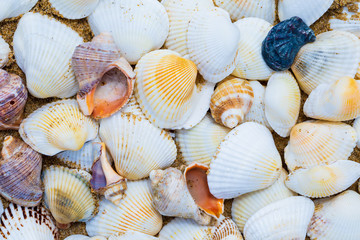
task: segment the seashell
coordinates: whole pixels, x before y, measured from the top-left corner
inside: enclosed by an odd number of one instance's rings
[[[51,240],[55,240],[59,239],[59,235],[58,230],[52,220],[51,216],[46,209],[40,206],[34,207],[25,207],[10,203],[1,217],[0,233],[1,239],[16,240],[26,239],[27,240],[37,240],[42,239]]]
[[[357,143],[356,143],[358,148],[360,148],[360,119],[359,121],[360,117],[359,117],[357,118],[356,118],[353,124],[353,128],[355,129],[357,136]]]
[[[265,94],[265,110],[266,118],[269,123],[276,133],[282,137],[288,137],[292,128],[296,124],[299,114],[300,110],[301,96],[299,87],[295,79],[292,74],[288,70],[283,72],[278,72],[273,74],[268,82]]]
[[[309,168],[320,165],[326,164],[330,164],[340,159],[347,159],[355,147],[357,139],[356,131],[349,125],[343,123],[319,121],[307,121],[296,125],[291,130],[289,142],[284,151],[285,161],[287,166],[290,171],[293,171],[299,168]]]
[[[301,48],[295,59],[294,63],[291,68],[298,82],[301,89],[308,94],[317,87],[320,83],[332,83],[344,76],[354,77],[359,66],[360,58],[360,42],[358,38],[350,33],[339,31],[330,31],[318,35],[317,39],[314,43],[308,44]]]
[[[102,32],[109,32],[113,35],[115,42],[119,49],[122,56],[131,64],[136,64],[141,57],[147,53],[160,48],[164,43],[167,37],[169,30],[169,20],[165,9],[157,0],[120,0],[116,1],[110,0],[104,0],[99,2],[98,6],[88,19],[90,26],[96,36]]]
[[[214,3],[219,7],[229,12],[232,20],[236,21],[240,19],[245,18],[254,17],[263,19],[271,23],[275,21],[275,0],[240,0],[242,1],[234,0],[215,0]]]
[[[190,129],[184,130],[176,130],[176,141],[179,147],[182,154],[183,158],[187,165],[189,165],[194,162],[197,162],[202,164],[209,165],[212,158],[216,150],[220,143],[230,130],[230,129],[216,123],[210,115],[211,114],[207,114],[199,124],[194,127]]]
[[[359,239],[360,235],[359,223],[360,219],[360,195],[354,191],[348,190],[334,197],[317,200],[315,200],[315,212],[308,230],[307,235],[312,239],[318,239],[320,240],[325,239],[329,240],[338,239]]]
[[[355,7],[359,7],[359,3],[354,2],[354,3],[348,6],[344,6],[342,12],[342,13],[338,19],[336,16],[331,16],[329,22],[330,26],[330,30],[337,30],[350,32],[358,37],[360,37],[360,19],[357,12],[354,12],[349,8],[350,6]]]
[[[109,240],[159,240],[159,238],[151,236],[151,235],[146,234],[130,230],[123,233],[120,233],[112,235],[107,239]]]
[[[38,205],[41,201],[43,192],[41,188],[41,184],[40,177],[42,165],[42,158],[40,154],[36,152],[19,139],[8,136],[4,140],[1,154],[2,158],[0,160],[0,194],[6,199],[11,202],[13,202],[22,206],[32,207]]]
[[[69,227],[71,223],[80,221],[83,222],[87,221],[93,217],[96,213],[97,209],[95,196],[92,195],[88,181],[74,170],[65,167],[57,166],[50,166],[43,171],[42,175],[42,179],[44,186],[44,204],[49,209],[56,221],[59,228],[65,229]]]
[[[129,99],[129,100],[120,110],[121,112],[126,113],[130,113],[134,115],[140,116],[146,118],[142,111],[140,106],[138,102],[136,100],[135,95],[132,95]]]
[[[122,176],[132,180],[136,180],[148,177],[152,170],[169,167],[175,161],[177,152],[175,142],[167,132],[154,126],[146,119],[130,114],[118,113],[109,118],[101,120],[99,133],[102,140],[108,148],[111,155],[114,160],[116,171]]]
[[[298,16],[309,26],[317,20],[329,9],[333,2],[333,0],[305,0],[301,1],[293,0],[281,0],[278,4],[278,14],[281,21],[288,19],[294,16]]]
[[[2,202],[0,199],[0,217],[1,215],[4,211],[4,207]]]
[[[216,83],[222,80],[233,72],[239,60],[238,51],[237,51],[240,34],[238,28],[233,24],[231,22],[229,14],[225,11],[219,8],[213,8],[210,10],[201,10],[194,14],[189,24],[187,35],[187,47],[190,59],[194,62],[205,80]]]
[[[38,0],[7,0],[1,2],[0,17],[0,21],[1,21],[7,18],[11,18],[16,17],[27,12],[34,7]]]
[[[83,235],[72,235],[67,237],[63,240],[109,240],[105,237],[101,236],[90,237]]]
[[[36,110],[21,122],[19,132],[23,140],[35,150],[42,154],[52,156],[62,151],[67,150],[77,151],[83,147],[84,143],[93,139],[97,136],[98,128],[98,124],[92,119],[83,115],[79,109],[76,100],[62,100],[47,104]]]
[[[232,218],[239,228],[243,232],[246,221],[255,213],[262,208],[272,203],[292,196],[296,196],[296,194],[288,189],[285,185],[285,180],[287,176],[286,170],[282,169],[279,177],[270,187],[256,191],[244,194],[234,199],[232,205],[231,212]]]
[[[200,10],[204,10],[213,8],[215,6],[211,0],[162,0],[161,2],[165,8],[167,12],[169,20],[169,34],[167,38],[165,43],[165,47],[170,50],[177,52],[182,56],[187,56],[188,52],[186,44],[187,38],[187,31],[189,23],[193,15]]]
[[[217,198],[230,199],[246,193],[262,189],[267,187],[273,184],[279,176],[281,168],[281,158],[275,146],[274,141],[270,132],[267,128],[259,124],[251,122],[247,122],[242,124],[231,131],[220,144],[210,164],[210,171],[208,175],[208,182],[211,193]]]
[[[307,196],[313,198],[318,198],[327,197],[338,193],[348,188],[360,178],[360,164],[356,162],[347,160],[339,160],[334,163],[327,165],[323,165],[317,166],[307,169],[300,169],[296,170],[289,175],[285,183],[287,187],[296,192],[302,195]]]
[[[71,58],[76,46],[82,43],[83,41],[79,34],[70,28],[54,19],[37,13],[27,13],[21,18],[14,35],[13,45],[16,62],[26,75],[27,87],[30,93],[37,98],[57,97],[62,98],[70,97],[76,94],[78,87],[71,65]]]
[[[266,80],[270,77],[273,72],[273,70],[268,67],[262,56],[261,51],[262,42],[272,27],[270,23],[262,19],[258,18],[254,18],[250,17],[250,18],[241,19],[234,23],[240,31],[240,40],[238,44],[238,51],[239,61],[235,69],[232,74],[237,77],[253,80]]]
[[[304,105],[304,114],[309,117],[323,120],[338,121],[343,121],[350,120],[356,118],[360,116],[360,85],[357,81],[350,77],[343,77],[335,82],[328,84],[324,83],[317,86],[311,93],[307,99]]]
[[[23,113],[27,99],[28,95],[26,88],[23,83],[21,78],[16,75],[8,73],[0,68],[0,130],[11,129],[19,129],[20,121],[21,123]]]
[[[230,218],[226,218],[222,217],[222,219],[218,221],[217,225],[213,228],[212,239],[213,240],[243,240],[241,233],[236,225]]]
[[[133,85],[135,78],[135,74],[130,65],[125,59],[121,57],[120,53],[115,44],[112,37],[109,33],[102,33],[97,36],[89,43],[85,43],[77,47],[74,52],[72,59],[72,63],[75,74],[79,84],[80,90],[77,95],[77,100],[82,111],[86,115],[91,115],[96,119],[108,117],[116,112],[126,104],[132,93]]]
[[[49,0],[50,4],[65,18],[70,19],[79,19],[84,18],[90,15],[95,9],[99,2],[99,0]]]
[[[248,81],[232,77],[227,77],[225,80],[218,84],[211,98],[210,108],[212,116],[216,122],[221,124],[229,128],[233,128],[243,122],[245,115],[249,112],[252,105],[253,100],[254,96],[253,91]]]
[[[180,239],[183,240],[212,240],[211,236],[212,230],[213,227],[209,226],[203,226],[198,224],[193,220],[191,219],[175,218],[165,225],[162,229],[159,234],[159,238],[162,240]]]
[[[162,217],[156,210],[153,205],[149,181],[145,180],[139,181],[129,181],[127,184],[127,189],[125,193],[125,196],[118,205],[115,205],[109,201],[104,199],[100,203],[99,212],[96,216],[86,223],[86,227],[87,233],[91,236],[100,235],[105,236],[109,236],[116,233],[125,232],[129,230],[132,230],[151,235],[156,235],[160,230],[162,226]]]
[[[0,36],[0,68],[4,67],[8,62],[9,58],[9,55],[11,51],[9,46],[7,42]]]

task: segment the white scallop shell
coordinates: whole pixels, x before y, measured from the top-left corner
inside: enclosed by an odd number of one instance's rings
[[[277,150],[272,136],[269,130],[264,126],[260,124],[251,122],[247,122],[240,125],[232,130],[225,138],[218,148],[216,153],[213,158],[210,165],[210,171],[208,175],[208,182],[211,193],[217,198],[222,198],[226,199],[233,198],[246,193],[262,189],[267,187],[274,183],[280,174],[281,166],[281,158]]]
[[[9,59],[9,55],[11,51],[9,46],[2,37],[1,35],[0,37],[0,68],[1,68],[6,65]]]
[[[67,237],[63,240],[107,240],[107,238],[102,236],[89,237],[84,235],[72,235]]]
[[[30,93],[34,96],[40,98],[56,97],[63,98],[70,97],[76,94],[79,88],[73,71],[71,65],[71,58],[76,46],[82,43],[83,41],[79,34],[67,26],[52,18],[44,16],[39,13],[27,13],[21,18],[14,35],[14,52],[17,63],[26,75],[27,87]]]
[[[120,233],[113,235],[112,235],[107,239],[110,240],[159,240],[159,238],[151,236],[151,235],[146,234],[130,230],[124,233]]]
[[[163,227],[159,234],[159,238],[162,240],[170,240],[174,239],[189,240],[211,240],[211,237],[212,227],[208,226],[204,226],[197,224],[194,220],[188,219],[179,218],[175,218]]]
[[[3,19],[9,18],[16,17],[27,12],[32,8],[33,8],[38,1],[39,0],[3,0],[2,2],[1,0],[0,17],[0,21],[5,20]]]
[[[167,37],[169,30],[169,20],[165,8],[156,0],[101,0],[94,12],[89,16],[88,20],[91,28],[96,36],[102,32],[108,32],[112,33],[114,40],[120,51],[122,56],[131,64],[136,64],[141,57],[150,51],[158,49],[163,45]]]
[[[142,111],[140,106],[138,102],[137,102],[134,93],[129,99],[127,103],[120,109],[121,112],[126,113],[131,113],[131,114],[146,118]]]
[[[360,148],[360,117],[359,117],[357,118],[356,118],[353,124],[353,128],[356,130],[357,136],[357,147]]]
[[[348,6],[344,6],[343,9],[342,14],[340,20],[335,17],[331,17],[329,21],[330,26],[330,30],[335,30],[346,31],[352,33],[358,37],[360,37],[360,20],[358,14],[353,12],[348,11]],[[359,6],[359,3],[354,2],[353,4]]]
[[[99,0],[49,0],[49,1],[54,8],[65,18],[70,19],[79,19],[84,18],[88,16],[94,11],[96,7],[99,2]]]
[[[277,201],[266,206],[258,211],[248,219],[245,225],[244,234],[246,240],[261,240],[265,239],[267,240],[290,239],[305,239],[307,230],[312,216],[314,212],[314,204],[309,198],[298,196],[293,196]]]
[[[226,218],[222,216],[221,216],[218,221],[216,225],[212,230],[213,230],[212,236],[212,240],[243,240],[241,233],[235,223],[230,219],[232,218]]]

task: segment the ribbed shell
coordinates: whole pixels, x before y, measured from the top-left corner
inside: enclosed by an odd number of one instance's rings
[[[123,233],[121,233],[115,234],[109,237],[108,240],[159,240],[159,238],[151,236],[151,235],[146,234],[130,230]]]
[[[107,240],[107,238],[102,236],[89,237],[84,235],[72,235],[67,237],[63,240]]]
[[[332,83],[344,76],[354,77],[359,66],[360,58],[360,40],[354,35],[348,32],[336,31],[330,31],[318,35],[315,42],[307,44],[301,48],[295,59],[294,63],[291,68],[298,82],[301,89],[308,94],[317,87],[320,83]]]
[[[91,236],[98,235],[109,236],[115,233],[124,232],[130,230],[136,231],[151,235],[156,235],[160,230],[162,226],[162,217],[156,210],[152,202],[152,198],[149,181],[145,180],[139,181],[129,181],[127,184],[127,189],[125,193],[125,197],[121,200],[119,204],[115,205],[109,201],[104,199],[100,202],[99,213],[92,219],[86,223],[86,227],[87,233]]]
[[[281,168],[281,158],[277,150],[272,136],[269,130],[265,126],[255,123],[250,122],[242,124],[231,131],[225,138],[218,148],[216,153],[213,158],[210,165],[210,171],[208,175],[208,182],[211,193],[217,198],[221,198],[230,199],[246,193],[262,189],[267,187],[273,184],[279,176]]]
[[[355,129],[357,136],[357,147],[360,148],[360,117],[359,117],[357,118],[356,118],[353,124],[353,128]]]
[[[207,226],[198,225],[194,220],[188,219],[179,218],[175,218],[165,225],[160,232],[159,237],[162,240],[170,240],[174,239],[189,240],[212,240],[211,236],[212,230],[213,227]]]
[[[9,18],[16,17],[29,11],[36,4],[38,0],[6,0],[1,2],[0,17],[0,21],[5,20],[3,19]]]
[[[243,240],[241,233],[235,223],[229,218],[224,218],[220,220],[219,220],[217,224],[213,229],[212,238],[212,240]]]
[[[222,80],[230,74],[232,73],[239,60],[237,53],[238,44],[240,37],[239,29],[231,22],[229,14],[221,8],[213,8],[210,10],[200,10],[193,16],[189,24],[187,35],[187,47],[190,58],[196,65],[205,80],[216,83]]]
[[[335,30],[346,31],[352,33],[358,37],[360,37],[360,19],[357,13],[352,12],[348,11],[351,9],[349,9],[350,5],[348,6],[344,6],[343,9],[342,13],[339,19],[338,20],[337,16],[332,16],[329,21],[330,27],[331,30]],[[359,6],[359,3],[355,2],[351,6]]]
[[[9,46],[7,42],[0,36],[0,68],[1,68],[6,65],[9,59],[9,55],[11,51]]]
[[[125,104],[123,108],[120,109],[121,112],[126,113],[131,113],[131,114],[146,118],[142,111],[140,106],[136,99],[134,93],[129,99],[129,101]]]
[[[212,116],[216,122],[225,126],[229,128],[233,128],[243,122],[245,115],[249,112],[252,105],[254,96],[253,91],[248,81],[240,79],[233,77],[228,77],[222,82],[218,84],[211,98],[210,108]]]
[[[326,164],[330,164],[340,159],[347,159],[355,147],[357,139],[356,130],[349,125],[342,123],[319,121],[307,121],[302,123],[301,123],[294,126],[291,132],[289,142],[285,149],[285,161],[288,168],[291,171],[301,168],[308,168],[319,165]]]
[[[71,19],[79,19],[84,18],[88,16],[94,11],[96,7],[99,2],[99,0],[49,0],[49,1],[52,5],[64,18]]]
[[[64,98],[73,96],[78,90],[78,85],[75,79],[75,76],[71,66],[71,58],[76,46],[82,43],[83,40],[78,33],[53,18],[50,18],[39,13],[27,13],[21,19],[15,32],[13,41],[14,47],[14,53],[16,58],[16,62],[26,75],[27,87],[30,93],[37,98],[42,98],[55,97]]]
[[[1,215],[4,211],[4,207],[2,202],[0,199],[0,217]]]

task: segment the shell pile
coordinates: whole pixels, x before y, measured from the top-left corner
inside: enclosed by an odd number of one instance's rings
[[[313,24],[333,6],[331,0],[82,0],[25,0],[0,0],[0,32],[10,22],[16,26],[10,36],[0,36],[0,130],[3,135],[0,162],[0,240],[240,240],[278,240],[283,239],[360,240],[360,162],[359,155],[360,137],[360,22],[359,3],[342,4],[343,12],[330,17],[330,31],[315,35]],[[51,6],[52,16],[35,11],[46,3]],[[73,26],[87,22],[88,31]]]

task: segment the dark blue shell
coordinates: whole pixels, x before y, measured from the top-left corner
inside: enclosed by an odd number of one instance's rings
[[[265,61],[270,68],[276,71],[283,71],[289,69],[293,63],[296,56],[301,47],[310,42],[314,42],[316,38],[314,33],[305,23],[301,18],[297,17],[293,17],[289,19],[281,22],[272,28],[265,39],[262,44],[262,55]]]

